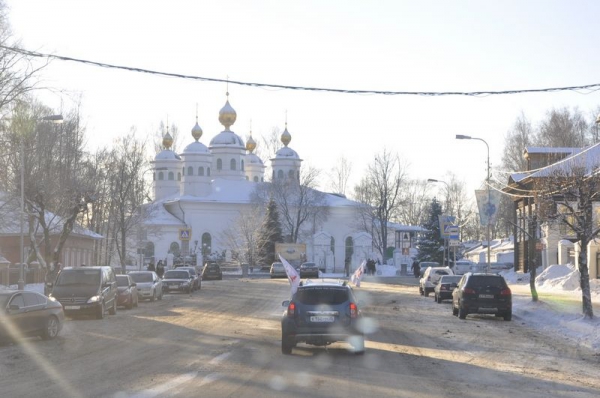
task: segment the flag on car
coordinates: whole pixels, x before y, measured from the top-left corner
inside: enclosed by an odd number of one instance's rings
[[[364,260],[351,277],[351,281],[356,287],[360,287],[360,283],[361,279],[365,272],[366,262],[366,260]]]
[[[291,291],[292,295],[296,293],[298,287],[300,282],[300,277],[298,273],[295,268],[290,265],[280,254],[279,257],[283,265],[287,275],[289,281],[291,286]]]

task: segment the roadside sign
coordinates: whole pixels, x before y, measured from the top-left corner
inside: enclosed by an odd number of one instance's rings
[[[453,225],[455,221],[455,217],[453,216],[443,215],[439,215],[440,231],[441,233],[444,237],[448,237],[448,234],[446,232],[446,227],[449,226]]]
[[[459,227],[455,225],[447,225],[444,231],[444,235],[448,237],[449,240],[459,240]]]
[[[179,239],[182,241],[189,241],[191,237],[191,229],[180,229],[179,232]]]

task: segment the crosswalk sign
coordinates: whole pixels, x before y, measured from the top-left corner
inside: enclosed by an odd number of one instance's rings
[[[191,236],[191,230],[189,229],[180,229],[179,232],[179,239],[182,241],[189,241]]]

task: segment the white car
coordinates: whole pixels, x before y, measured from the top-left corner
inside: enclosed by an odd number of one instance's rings
[[[471,261],[467,260],[459,260],[454,263],[453,271],[455,275],[462,275],[468,272],[472,272],[472,267],[475,263]]]
[[[153,271],[133,271],[128,273],[137,285],[138,295],[138,299],[147,299],[151,301],[157,300],[162,300],[163,295],[162,282],[161,278]]]
[[[428,297],[430,292],[434,292],[435,287],[443,275],[454,275],[454,272],[448,267],[428,267],[425,272],[423,276],[420,280],[419,291],[421,295]]]

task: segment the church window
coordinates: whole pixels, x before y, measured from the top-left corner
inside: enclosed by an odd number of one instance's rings
[[[284,177],[284,173],[281,169],[280,171],[279,169],[277,177],[281,179]]]
[[[217,163],[216,164],[217,170],[222,170],[222,159],[218,158],[220,159],[217,159]]]
[[[236,170],[236,163],[235,159],[231,159],[230,164],[230,170]]]
[[[294,178],[294,172],[293,170],[289,170],[288,174],[290,179]]]
[[[182,167],[182,175],[185,176],[185,167]]]
[[[161,170],[158,174],[158,180],[160,181],[164,179],[164,174]]]
[[[144,249],[144,257],[147,258],[153,258],[154,256],[155,251],[155,247],[153,242],[147,242]]]
[[[177,242],[173,242],[170,244],[169,251],[169,252],[173,254],[176,258],[177,257],[180,255],[180,247],[178,243]]]
[[[178,172],[178,181],[181,181],[181,172]]]
[[[194,167],[190,166],[188,168],[188,175],[191,175],[189,176],[193,175],[193,168]]]
[[[168,175],[168,180],[172,181],[173,179],[174,181],[174,174],[173,172],[169,172]]]
[[[241,170],[244,171],[245,169],[244,160],[241,160]]]
[[[210,176],[211,175],[211,171],[210,167],[207,167],[207,176]]]
[[[259,180],[257,176],[256,175],[253,179],[254,182],[258,182]]]
[[[204,176],[204,167],[199,167],[198,171],[198,175],[200,176]]]

